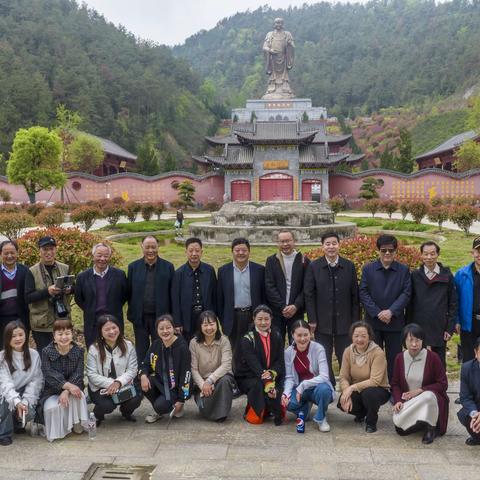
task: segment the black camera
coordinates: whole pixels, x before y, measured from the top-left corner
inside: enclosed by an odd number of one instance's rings
[[[52,298],[53,308],[54,306],[55,316],[58,318],[64,318],[68,316],[68,310],[63,300],[62,296],[57,296]]]

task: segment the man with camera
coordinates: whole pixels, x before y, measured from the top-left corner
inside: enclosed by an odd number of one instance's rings
[[[39,353],[53,340],[52,330],[54,321],[59,318],[70,319],[70,296],[73,292],[73,288],[64,277],[68,279],[69,266],[56,260],[56,242],[53,237],[45,236],[38,241],[40,261],[31,267],[25,276],[25,297],[29,307],[30,328]]]

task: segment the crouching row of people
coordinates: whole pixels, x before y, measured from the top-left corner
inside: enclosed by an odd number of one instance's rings
[[[323,346],[311,340],[309,325],[301,319],[292,324],[293,343],[285,351],[282,336],[272,326],[272,311],[262,304],[253,312],[253,329],[242,338],[235,359],[235,378],[232,371],[232,352],[229,340],[221,332],[214,312],[201,312],[197,334],[188,346],[182,336],[176,336],[174,322],[170,315],[162,315],[156,322],[159,339],[153,343],[139,369],[134,347],[122,334],[115,318],[109,314],[99,318],[96,342],[90,347],[87,358],[88,393],[94,405],[93,411],[99,424],[118,406],[125,421],[135,421],[133,413],[145,395],[156,412],[145,419],[152,424],[166,414],[172,417],[182,417],[185,402],[190,396],[193,377],[193,394],[201,415],[210,420],[222,422],[229,415],[236,385],[247,397],[244,419],[251,423],[261,423],[271,415],[276,426],[282,424],[287,411],[308,416],[313,404],[317,406],[313,419],[322,433],[330,430],[327,415],[328,405],[334,401],[335,393],[330,381],[328,364]],[[429,443],[446,432],[448,417],[447,381],[444,368],[437,354],[424,348],[424,331],[415,324],[406,325],[403,334],[404,352],[397,356],[391,386],[388,382],[385,354],[373,341],[374,335],[368,323],[355,322],[350,331],[352,343],[344,352],[340,374],[341,393],[337,407],[354,416],[357,423],[365,423],[366,433],[376,432],[379,408],[393,396],[393,420],[397,433],[403,435],[424,429],[423,443]],[[54,340],[42,353],[41,362],[37,352],[29,348],[25,328],[20,321],[9,322],[5,330],[5,348],[0,354],[0,444],[7,445],[12,442],[12,432],[23,430],[27,421],[34,419],[43,424],[46,438],[51,441],[73,432],[80,433],[87,427],[88,411],[84,388],[84,352],[73,340],[73,326],[69,320],[57,320],[54,325]],[[476,358],[462,368],[461,400],[463,405],[458,417],[472,436],[466,441],[470,446],[479,443],[480,431],[479,373],[480,339],[475,346]]]

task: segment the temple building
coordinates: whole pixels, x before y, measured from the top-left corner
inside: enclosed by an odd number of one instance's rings
[[[124,173],[130,171],[134,171],[136,166],[137,156],[131,153],[112,141],[104,138],[93,135],[91,136],[100,141],[104,152],[104,161],[93,173],[98,176],[105,176],[120,173]]]
[[[258,104],[255,111],[247,102],[247,109],[236,109],[232,114],[233,120],[230,133],[223,136],[205,137],[213,153],[198,157],[193,157],[196,162],[223,172],[225,185],[225,199],[246,201],[255,200],[269,201],[290,200],[312,200],[312,195],[322,201],[327,201],[329,197],[328,186],[328,172],[339,165],[358,165],[365,155],[354,155],[340,151],[349,143],[351,135],[329,135],[326,131],[326,109],[311,106],[311,100],[293,99],[288,101],[276,102],[256,100],[256,104],[263,102],[260,109]],[[251,118],[252,122],[236,122],[238,118],[244,119]],[[257,119],[256,112],[261,112],[262,121]]]
[[[471,130],[454,136],[432,149],[415,157],[419,170],[430,168],[437,168],[449,171],[456,171],[455,164],[456,159],[455,156],[456,152],[460,146],[467,141],[471,140],[480,141],[480,137],[477,132]]]

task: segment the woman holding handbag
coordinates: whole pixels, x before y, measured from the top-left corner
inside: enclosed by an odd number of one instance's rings
[[[116,318],[112,315],[106,315],[99,316],[97,323],[97,337],[95,343],[90,346],[87,358],[87,371],[89,395],[95,406],[93,411],[97,420],[97,426],[104,420],[105,414],[109,414],[119,407],[123,418],[128,421],[134,422],[136,421],[132,414],[140,405],[142,398],[140,390],[133,385],[137,375],[137,357],[133,344],[124,338]]]

